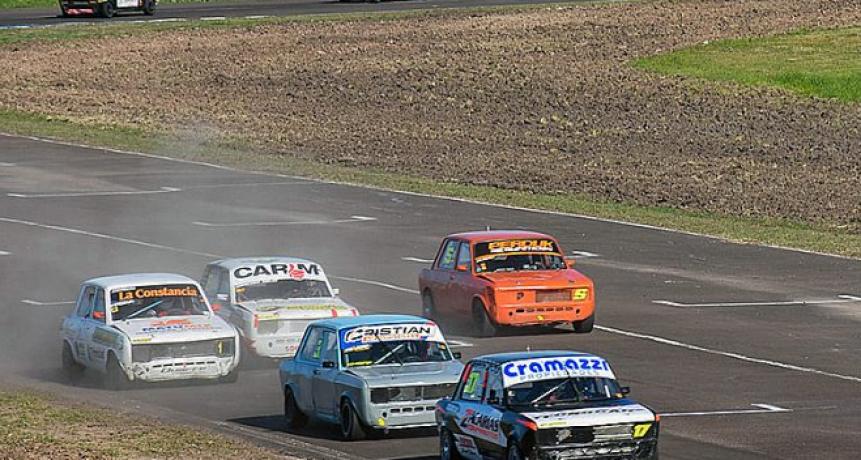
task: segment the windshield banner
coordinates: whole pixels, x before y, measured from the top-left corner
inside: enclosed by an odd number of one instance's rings
[[[402,324],[373,326],[360,326],[340,331],[340,338],[342,351],[359,345],[382,342],[410,340],[413,341],[425,341],[444,342],[443,336],[437,325],[433,323],[406,323]]]
[[[287,263],[272,263],[268,264],[251,265],[239,267],[233,270],[232,274],[235,280],[235,285],[239,286],[253,284],[264,283],[286,279],[300,281],[307,279],[310,280],[324,280],[326,279],[322,269],[317,264]]]
[[[493,241],[485,243],[479,243],[475,245],[475,249],[476,261],[491,259],[498,256],[504,256],[520,254],[538,254],[561,255],[553,240],[545,239],[530,239],[526,240],[513,240]]]
[[[504,386],[509,387],[520,383],[569,377],[598,377],[616,379],[606,360],[593,355],[580,355],[567,357],[533,359],[514,361],[504,364],[502,368]]]
[[[200,296],[199,292],[195,286],[191,285],[165,285],[163,286],[130,287],[113,290],[111,292],[111,300],[112,304],[118,304],[127,301],[152,298],[175,297],[196,297]]]

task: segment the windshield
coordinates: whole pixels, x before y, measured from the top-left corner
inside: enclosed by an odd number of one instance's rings
[[[342,361],[345,367],[370,366],[374,365],[440,362],[452,360],[452,356],[445,343],[439,342],[411,340],[403,340],[401,341],[391,341],[368,343],[358,345],[342,350]]]
[[[533,239],[529,240],[507,240],[476,243],[474,252],[476,272],[528,271],[543,270],[559,270],[567,268],[565,261],[555,242],[548,239]]]
[[[140,318],[148,318],[174,316],[205,315],[209,311],[197,287],[193,285],[174,284],[172,285],[155,285],[139,287],[128,287],[111,291],[111,316],[114,321],[119,321]]]
[[[600,377],[566,377],[562,378],[526,382],[514,385],[506,389],[507,401],[509,405],[516,406],[530,405],[535,406],[544,406],[574,404],[582,402],[618,399],[623,398],[620,387],[615,379]]]
[[[309,280],[284,279],[270,282],[254,284],[238,287],[235,290],[237,302],[249,301],[265,299],[319,298],[322,297],[332,297],[326,282],[322,280]]]

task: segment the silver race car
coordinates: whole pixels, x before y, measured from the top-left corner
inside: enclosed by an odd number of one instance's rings
[[[252,355],[273,358],[293,357],[308,324],[319,319],[343,316],[358,316],[358,310],[337,297],[338,291],[332,288],[321,266],[315,262],[302,259],[279,257],[263,258],[244,258],[221,260],[210,263],[205,270],[202,281],[205,292],[218,314],[236,326],[242,336],[246,351]]]
[[[65,317],[62,328],[62,364],[70,378],[76,379],[86,367],[104,373],[107,387],[118,388],[132,381],[161,381],[187,379],[212,379],[235,380],[238,355],[239,338],[233,327],[213,313],[199,286],[194,280],[181,275],[152,273],[112,276],[88,280],[82,286],[75,310]]]
[[[435,426],[434,407],[438,399],[452,394],[464,365],[458,361],[459,353],[452,353],[438,326],[424,318],[401,315],[372,315],[359,317],[322,320],[311,324],[305,334],[296,358],[282,361],[280,369],[280,380],[285,399],[285,421],[290,429],[300,429],[312,417],[339,425],[342,437],[347,440],[359,440],[365,438],[369,430],[387,431],[393,429]]]

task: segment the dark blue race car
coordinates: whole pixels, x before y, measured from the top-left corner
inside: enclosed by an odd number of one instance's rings
[[[658,460],[659,415],[650,409],[627,398],[628,388],[620,386],[606,360],[595,355],[568,351],[521,352],[481,356],[471,360],[464,370],[453,397],[438,401],[436,409],[436,417],[440,432],[441,460],[459,459],[558,460],[599,459],[608,460]]]

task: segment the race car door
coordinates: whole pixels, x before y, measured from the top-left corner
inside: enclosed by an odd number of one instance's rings
[[[85,322],[84,332],[87,338],[88,358],[91,365],[100,369],[105,367],[107,354],[107,350],[116,343],[116,333],[110,330],[106,326],[106,312],[105,291],[101,288],[96,288],[95,298],[92,307],[87,316]]]
[[[321,356],[321,365],[314,369],[312,387],[315,410],[318,414],[335,417],[336,402],[335,381],[339,372],[338,367],[338,351],[337,336],[332,330],[323,330],[323,342]]]
[[[501,445],[505,444],[500,425],[502,414],[496,407],[485,404],[488,381],[488,366],[483,363],[473,363],[464,383],[454,401],[455,407],[453,432],[458,451],[465,456],[475,459],[491,456],[497,456]]]
[[[453,311],[454,304],[448,296],[448,284],[452,279],[456,263],[457,249],[459,245],[459,241],[450,239],[445,241],[438,255],[432,270],[429,271],[429,277],[427,281],[433,294],[434,306],[438,314],[447,314]]]
[[[84,286],[79,297],[77,308],[74,317],[70,318],[68,326],[69,334],[69,338],[75,355],[78,362],[86,365],[90,365],[87,349],[89,337],[92,333],[88,326],[89,324],[88,317],[92,310],[95,297],[95,286]]]
[[[467,318],[471,318],[472,312],[473,292],[472,261],[470,249],[470,244],[467,242],[461,242],[457,254],[456,263],[454,268],[449,277],[446,287],[446,295],[450,302],[454,307],[454,313]]]

